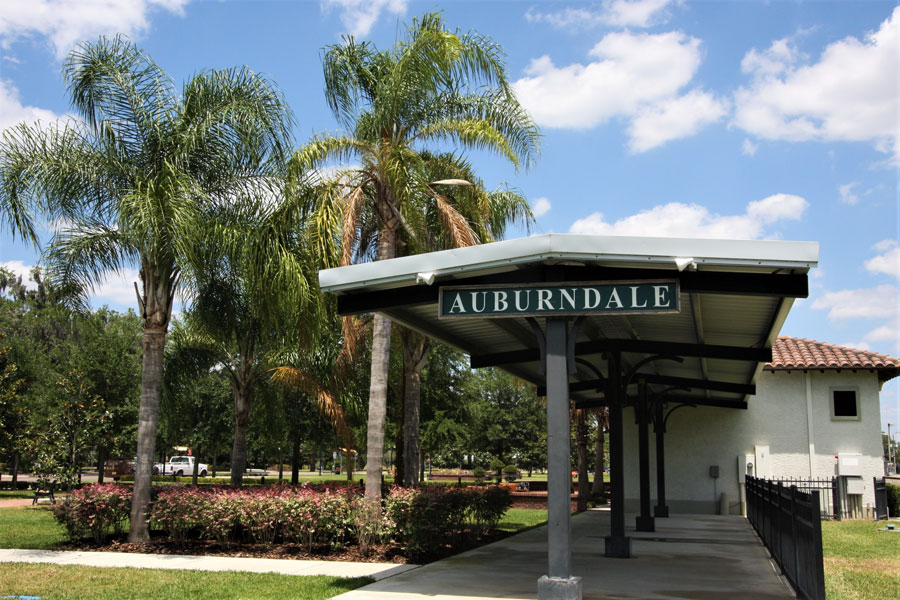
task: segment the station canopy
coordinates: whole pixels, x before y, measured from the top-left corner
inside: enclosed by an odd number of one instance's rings
[[[321,290],[336,294],[341,315],[382,312],[398,323],[460,349],[470,356],[472,368],[496,366],[536,386],[542,396],[545,391],[538,332],[543,316],[580,316],[576,335],[569,341],[569,353],[578,367],[570,377],[569,392],[578,407],[604,404],[605,352],[620,351],[624,370],[633,369],[644,379],[651,394],[666,393],[666,401],[746,409],[747,397],[755,392],[755,379],[764,364],[772,359],[771,348],[795,299],[808,297],[807,273],[817,264],[819,244],[808,242],[725,240],[549,234],[331,269],[319,272]],[[530,303],[531,313],[518,313],[510,306],[521,297],[521,306]],[[444,291],[443,315],[439,302]]]

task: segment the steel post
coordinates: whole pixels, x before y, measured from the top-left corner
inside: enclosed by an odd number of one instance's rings
[[[607,353],[608,366],[607,389],[606,395],[609,400],[609,434],[611,505],[611,535],[605,538],[605,553],[606,557],[627,558],[631,557],[631,538],[625,536],[624,483],[623,407],[624,393],[621,383],[621,354],[616,351],[611,351]]]
[[[649,453],[649,412],[646,380],[639,378],[639,393],[638,404],[636,408],[638,420],[639,466],[640,512],[636,519],[636,530],[642,532],[651,532],[655,531],[654,519],[651,513]]]
[[[548,575],[538,579],[539,600],[581,599],[581,580],[571,575],[570,515],[571,471],[567,347],[567,320],[563,318],[547,318],[545,332],[546,366],[548,461]]]
[[[663,402],[658,398],[655,404],[655,420],[654,427],[656,446],[657,497],[657,504],[654,508],[654,516],[658,518],[667,518],[669,515],[669,511],[666,501],[665,471],[664,441],[665,429],[665,425],[663,409]]]

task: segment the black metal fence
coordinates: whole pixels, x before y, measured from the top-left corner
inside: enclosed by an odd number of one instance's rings
[[[746,480],[747,513],[749,521],[797,593],[799,598],[825,600],[825,595],[820,506],[820,492],[816,488],[804,493],[795,485],[786,488],[782,483],[759,479],[748,476]]]
[[[770,480],[774,483],[779,483],[786,487],[796,486],[798,490],[807,493],[814,491],[819,491],[821,519],[826,520],[834,519],[839,521],[846,512],[846,507],[842,497],[839,483],[836,477],[826,478],[796,478],[789,477]]]
[[[885,520],[890,517],[887,496],[887,486],[885,478],[878,479],[876,476],[873,481],[876,509],[875,520]]]

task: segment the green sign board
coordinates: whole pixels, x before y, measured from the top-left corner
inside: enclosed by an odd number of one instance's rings
[[[510,286],[448,286],[440,288],[439,318],[466,318],[612,314],[656,313],[676,312],[680,310],[678,280],[657,281],[530,284]]]

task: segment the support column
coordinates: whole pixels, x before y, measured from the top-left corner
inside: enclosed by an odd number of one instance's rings
[[[548,453],[548,574],[538,579],[538,595],[540,600],[582,600],[581,577],[572,577],[571,572],[570,514],[571,475],[569,404],[567,346],[567,319],[559,317],[546,319],[545,347]]]
[[[648,405],[646,383],[645,379],[639,379],[639,396],[636,408],[638,420],[640,508],[640,513],[636,519],[636,530],[642,532],[655,532],[655,525],[651,510],[649,462],[649,409]]]
[[[625,536],[624,487],[624,470],[623,419],[622,410],[624,395],[621,384],[621,354],[616,351],[611,351],[607,353],[608,366],[607,389],[606,395],[609,400],[610,479],[611,491],[611,535],[605,538],[605,556],[610,557],[627,558],[631,557],[631,538]]]
[[[660,518],[665,518],[669,517],[669,511],[666,501],[665,470],[664,444],[665,424],[663,412],[663,404],[662,400],[658,398],[655,403],[655,412],[654,427],[656,446],[657,495],[657,504],[654,508],[655,517]]]

